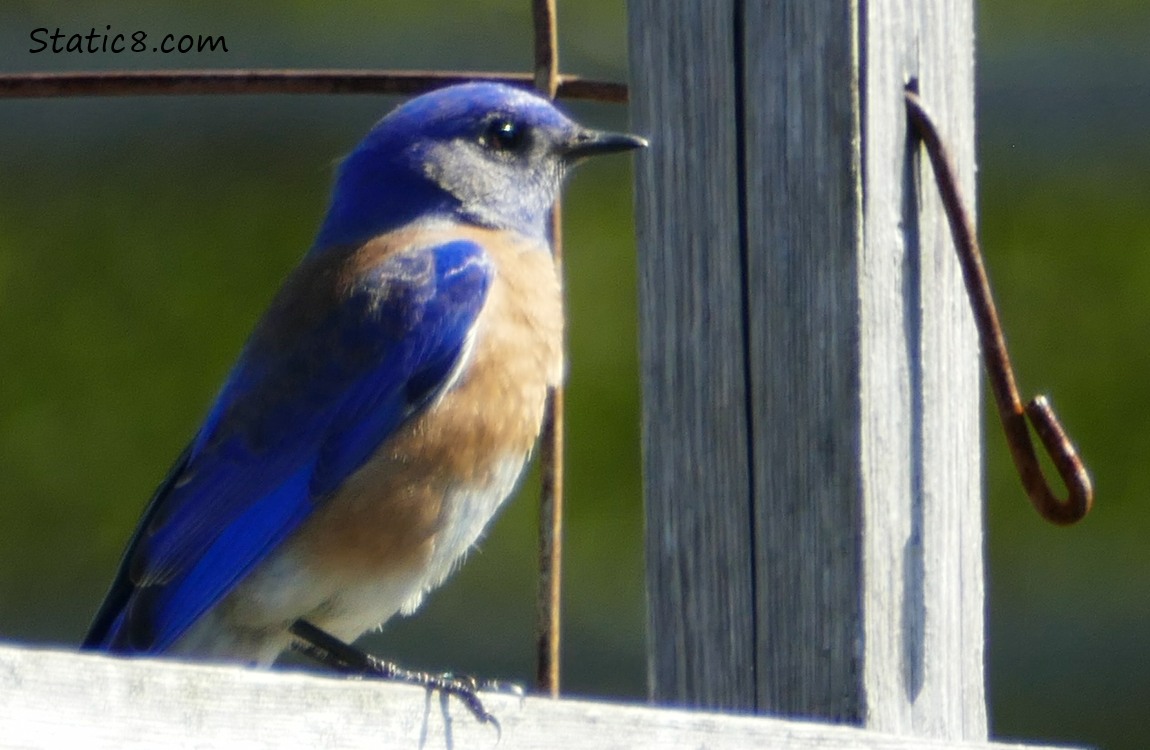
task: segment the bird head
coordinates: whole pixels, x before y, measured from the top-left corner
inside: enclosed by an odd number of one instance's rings
[[[548,214],[571,167],[590,156],[633,149],[647,145],[641,137],[591,130],[572,121],[544,98],[525,90],[494,83],[470,83],[440,89],[408,101],[383,118],[345,160],[339,171],[328,216],[318,238],[317,247],[358,242],[407,223],[423,219],[452,218],[481,226],[546,236]]]

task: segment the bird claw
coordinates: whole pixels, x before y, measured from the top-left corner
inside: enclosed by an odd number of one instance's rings
[[[470,675],[458,676],[450,672],[438,674],[408,671],[389,663],[390,667],[406,673],[405,677],[399,677],[402,681],[416,684],[449,696],[453,696],[462,702],[480,724],[492,724],[501,737],[501,724],[495,716],[487,710],[478,693],[482,691],[491,691],[492,686],[499,685],[498,681],[490,680],[481,681]]]
[[[480,723],[493,725],[500,738],[502,730],[500,722],[484,705],[478,694],[481,691],[499,692],[518,696],[522,702],[524,691],[519,685],[493,680],[480,681],[471,675],[457,676],[451,673],[436,674],[404,668],[395,663],[378,658],[344,642],[303,620],[294,622],[290,630],[298,640],[293,643],[293,648],[320,663],[346,674],[383,679],[422,687],[459,699]]]

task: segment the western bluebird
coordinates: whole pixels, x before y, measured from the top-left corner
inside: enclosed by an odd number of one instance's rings
[[[380,121],[340,166],[329,209],[314,244],[286,281],[255,328],[201,427],[148,504],[83,647],[119,653],[181,655],[268,665],[291,643],[291,625],[300,618],[348,642],[400,612],[409,613],[450,574],[514,488],[539,433],[547,389],[563,378],[563,314],[559,281],[550,250],[549,211],[570,168],[586,156],[645,146],[640,137],[584,129],[535,94],[499,84],[475,83],[445,88],[410,100]]]

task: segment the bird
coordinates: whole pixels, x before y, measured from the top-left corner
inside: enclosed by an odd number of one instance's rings
[[[588,157],[644,147],[643,137],[586,128],[530,90],[488,81],[444,87],[408,100],[381,119],[338,166],[327,212],[312,243],[261,316],[198,430],[147,504],[81,648],[121,655],[158,656],[270,666],[292,643],[292,624],[301,620],[349,644],[399,613],[409,614],[456,569],[517,485],[540,432],[548,390],[564,378],[564,314],[560,281],[552,251],[550,211],[570,170]]]

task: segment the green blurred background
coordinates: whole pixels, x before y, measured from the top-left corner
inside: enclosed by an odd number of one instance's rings
[[[152,489],[192,433],[254,320],[281,279],[307,247],[325,205],[332,165],[396,99],[375,97],[263,97],[0,101],[0,639],[67,645],[76,644],[105,589],[127,536]],[[1143,0],[986,0],[979,7],[980,215],[990,270],[1025,394],[1048,391],[1093,469],[1100,505],[1084,525],[1066,531],[1041,523],[1023,498],[996,425],[988,421],[989,684],[993,730],[998,736],[1080,742],[1115,749],[1150,745],[1144,714],[1150,700],[1150,518],[1145,501],[1150,489],[1150,167],[1150,5]],[[573,693],[640,698],[645,680],[634,258],[629,163],[616,158],[590,165],[572,182],[565,205],[571,298],[565,683]],[[349,2],[334,10],[313,2],[206,2],[193,9],[109,2],[99,11],[21,0],[0,8],[0,68],[13,70],[185,67],[406,67],[527,70],[532,59],[528,2]],[[528,681],[531,670],[536,482],[533,477],[462,571],[413,618],[394,623],[370,645],[406,663]],[[28,34],[39,26],[83,33],[110,24],[114,30],[225,35],[229,53],[178,55],[32,55]],[[621,0],[560,3],[564,70],[617,79],[626,77],[625,12]],[[627,126],[622,107],[572,106],[580,118],[606,128]]]

